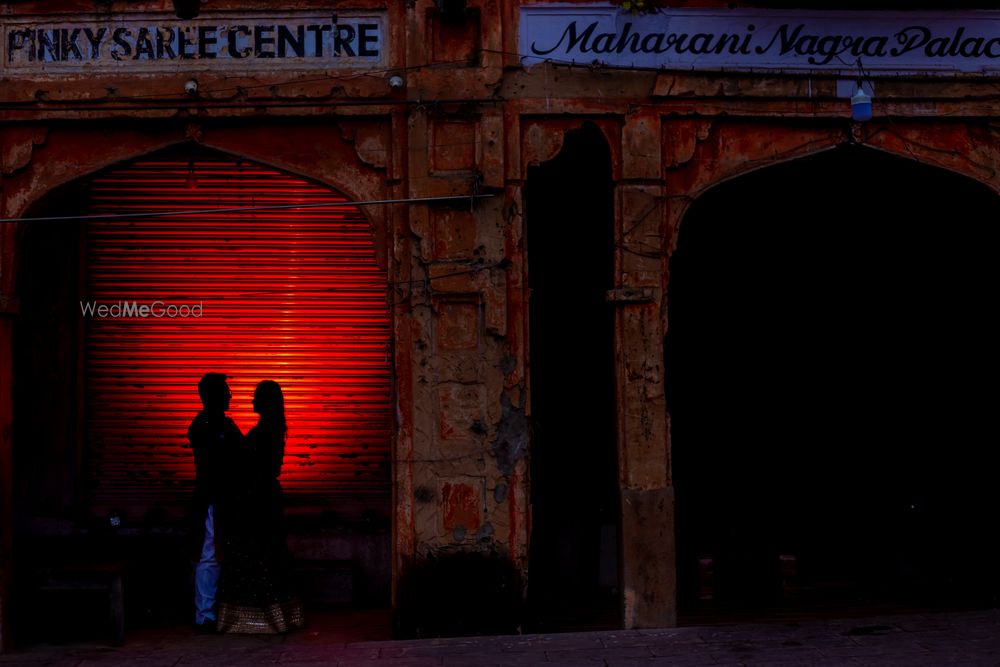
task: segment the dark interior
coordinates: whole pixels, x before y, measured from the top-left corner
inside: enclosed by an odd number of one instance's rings
[[[597,126],[590,124],[568,134],[559,156],[530,171],[525,195],[530,296],[531,476],[532,528],[529,597],[537,629],[568,629],[586,622],[613,626],[619,623],[618,558],[619,510],[616,451],[613,331],[613,310],[604,297],[613,284],[613,197],[610,156],[606,141]]]
[[[677,507],[678,568],[682,616],[713,610],[901,605],[905,607],[995,605],[998,593],[996,525],[1000,500],[996,493],[998,326],[994,315],[1000,267],[994,257],[1000,232],[1000,198],[985,186],[957,174],[853,145],[757,171],[714,188],[695,202],[684,219],[670,269],[667,363]]]

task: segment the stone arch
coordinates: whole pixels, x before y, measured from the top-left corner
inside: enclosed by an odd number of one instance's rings
[[[216,132],[195,126],[181,127],[163,123],[164,127],[148,124],[115,128],[103,125],[98,128],[53,127],[29,139],[30,149],[22,152],[24,160],[4,177],[2,194],[6,217],[23,217],[62,189],[77,183],[86,183],[101,173],[171,149],[193,146],[220,156],[246,160],[306,179],[319,186],[336,191],[351,200],[386,199],[385,171],[358,156],[358,145],[344,135],[341,128],[287,127],[288,133],[275,132],[276,124],[258,125]],[[17,258],[23,258],[21,264],[29,263],[18,233],[34,223],[23,221],[6,225],[0,246],[5,252],[0,264],[0,271],[12,294],[16,294]],[[387,274],[387,242],[390,207],[381,204],[374,211],[358,206],[373,233],[379,267]],[[373,589],[380,596],[390,585],[387,558],[374,564],[380,569]],[[311,143],[303,145],[301,151],[281,147],[281,142],[293,147],[308,136]],[[397,358],[394,351],[388,363],[395,364]],[[268,154],[271,147],[277,147],[275,156]],[[389,456],[390,465],[395,468],[394,457]],[[390,449],[395,447],[394,437],[389,443]],[[386,553],[395,547],[387,543]],[[384,511],[392,513],[387,502]]]
[[[17,218],[39,205],[49,193],[92,176],[115,165],[124,164],[155,152],[190,143],[202,146],[306,178],[342,193],[353,201],[387,199],[386,169],[376,168],[361,158],[357,145],[345,138],[341,129],[329,124],[299,124],[289,127],[270,124],[212,128],[190,124],[160,129],[152,126],[112,127],[71,129],[63,127],[41,128],[7,147],[19,155],[17,168],[4,178],[3,197],[3,218]],[[387,205],[358,207],[368,219],[375,238],[379,266],[387,268],[390,210]],[[5,230],[3,271],[5,280],[12,280],[16,269],[16,225]]]
[[[885,126],[868,128],[858,141],[862,145],[926,165],[956,173],[983,184],[1000,193],[1000,147],[997,140],[997,128],[982,122],[952,123],[941,122],[926,124],[919,121],[895,121]]]
[[[1000,192],[1000,153],[994,127],[971,123],[924,123],[917,121],[867,124],[859,127],[836,122],[807,124],[776,121],[752,122],[715,121],[704,119],[674,119],[664,123],[663,148],[667,187],[672,204],[667,207],[667,254],[676,247],[678,229],[691,203],[717,186],[758,170],[850,144],[855,144],[928,166],[960,174]]]
[[[736,298],[713,300],[715,294],[736,294],[741,300],[731,319],[710,319],[712,326],[685,330],[685,343],[703,339],[706,331],[734,331],[712,342],[719,366],[698,366],[699,371],[716,378],[716,385],[729,387],[716,404],[704,399],[709,390],[698,399],[699,418],[709,413],[702,407],[710,404],[732,420],[759,431],[758,439],[748,438],[746,444],[763,451],[762,441],[781,443],[775,461],[786,461],[785,455],[803,456],[793,443],[798,436],[806,449],[813,447],[883,472],[893,462],[907,462],[903,449],[873,450],[866,462],[856,449],[850,436],[863,430],[856,428],[849,433],[841,424],[854,425],[861,423],[853,414],[878,414],[873,405],[896,418],[892,430],[876,418],[871,433],[888,433],[887,441],[912,439],[917,449],[927,446],[910,405],[929,405],[940,410],[925,409],[924,432],[929,434],[964,433],[953,407],[970,395],[954,391],[955,399],[943,396],[925,404],[912,400],[919,392],[896,378],[911,378],[913,387],[960,386],[959,382],[947,382],[956,367],[968,367],[973,351],[985,349],[976,313],[989,292],[981,288],[966,290],[962,286],[996,285],[996,272],[989,270],[988,247],[995,247],[996,225],[989,224],[998,217],[1000,199],[977,159],[967,153],[958,155],[947,167],[916,158],[912,148],[900,155],[898,138],[888,146],[857,145],[860,160],[842,160],[834,151],[847,151],[846,141],[798,156],[809,176],[796,172],[795,159],[775,161],[762,169],[733,170],[703,190],[687,214],[700,216],[681,221],[695,231],[699,223],[724,222],[720,233],[701,237],[703,250],[711,245],[712,253],[685,256],[683,267],[674,264],[684,252],[672,254],[673,287],[682,287],[681,277],[687,268],[685,314],[692,315],[697,301],[702,314],[737,304]],[[835,175],[848,173],[841,168],[845,165],[863,165],[869,192],[878,191],[883,173],[886,199],[878,204],[879,214],[862,218],[866,224],[856,225],[844,215],[832,216],[822,209],[823,196],[801,193]],[[672,388],[672,436],[679,478],[692,469],[691,461],[703,455],[694,451],[706,443],[727,441],[725,432],[712,434],[678,418],[681,392],[693,395],[702,388]],[[783,406],[791,416],[805,413],[798,408],[834,404],[842,399],[843,414],[834,419],[832,411],[816,411],[825,418],[812,421],[828,425],[826,433],[805,430],[787,434],[769,411],[771,404]],[[753,557],[765,556],[758,561],[740,564],[777,581],[779,552],[764,553],[772,547],[762,544]],[[739,267],[724,272],[717,289],[693,291],[691,286],[698,281],[711,282],[712,269],[690,271],[698,265],[707,266],[710,255],[725,257],[711,267]],[[782,233],[812,226],[778,224],[775,231],[763,235],[760,228],[771,227],[773,220],[817,222],[817,232],[794,233],[795,243],[782,241]],[[668,376],[692,378],[692,365],[681,371],[681,358],[707,359],[691,353],[692,347],[677,347]],[[685,296],[671,291],[671,333],[680,334],[684,317],[678,307]],[[753,457],[732,449],[731,468],[751,478]],[[881,486],[875,486],[866,479],[853,490],[855,496],[868,495],[882,503]],[[936,488],[927,506],[954,510],[958,504]],[[815,189],[839,201],[852,200],[851,188],[819,186]],[[911,181],[920,192],[929,192],[940,182],[938,196],[904,203]],[[941,193],[962,192],[958,199],[972,201],[951,219],[952,203]],[[901,574],[886,566],[885,572],[872,568],[864,571],[863,577],[903,579]],[[936,559],[954,565],[954,559],[938,545],[930,544]],[[940,456],[941,470],[958,470],[958,457]],[[796,387],[816,397],[815,403],[796,398],[786,387]],[[803,286],[787,288],[788,300],[769,299],[767,295],[781,291],[798,280]],[[693,485],[685,487],[679,483],[681,504],[691,503]],[[773,401],[758,400],[750,395],[759,381],[758,389],[776,397]],[[942,573],[923,563],[925,578],[944,580]],[[884,402],[875,402],[870,385],[886,388]],[[832,473],[822,472],[814,488],[828,488]],[[974,499],[982,496],[978,490],[944,488]],[[773,486],[766,477],[753,491],[766,495]],[[738,199],[758,214],[743,216],[743,209],[728,203]],[[787,193],[794,203],[769,209],[769,202],[784,199]],[[802,541],[811,541],[815,562],[819,538],[809,533]],[[770,596],[780,589],[780,584],[767,591],[744,592],[748,595]],[[834,515],[829,506],[817,503],[822,517]],[[775,316],[788,306],[795,307],[794,316]],[[945,354],[963,361],[953,365],[940,361]],[[941,334],[942,343],[936,343],[924,330]],[[881,475],[887,489],[893,484],[892,474]],[[689,546],[681,560],[694,564]],[[870,535],[881,537],[877,531],[859,521]],[[740,401],[756,408],[739,413]],[[918,471],[923,476],[931,469],[921,461]],[[723,480],[719,488],[735,487],[737,482]],[[840,450],[832,446],[833,442],[852,443]],[[693,523],[708,524],[701,516],[698,521],[685,524],[690,532]],[[813,323],[811,327],[795,328],[798,321]],[[844,501],[845,512],[860,507]],[[857,206],[865,206],[871,199],[861,196]],[[901,350],[921,350],[906,358]],[[761,534],[744,534],[747,543]],[[981,401],[969,399],[969,405],[980,408]],[[784,248],[783,253],[771,254],[772,247]],[[889,561],[887,547],[878,556]],[[974,423],[984,423],[980,409]],[[742,555],[729,552],[730,563]],[[951,327],[969,337],[968,344]],[[687,600],[698,593],[688,587]],[[829,388],[844,388],[836,397]],[[975,466],[990,468],[988,459]],[[900,175],[887,174],[895,165]],[[874,512],[886,509],[873,502]],[[964,446],[963,438],[955,436],[958,446]],[[769,334],[780,340],[780,345],[772,343]],[[952,535],[947,527],[937,535]],[[919,516],[920,499],[913,502]],[[965,270],[963,258],[974,268]],[[990,217],[986,221],[979,217],[980,211]],[[679,249],[686,250],[684,234]],[[936,391],[925,391],[923,395],[936,396]],[[690,583],[692,564],[686,572]],[[684,399],[689,410],[693,400]],[[931,509],[943,516],[949,512]],[[865,579],[857,585],[871,585]],[[684,449],[678,446],[685,437]],[[904,557],[917,558],[912,552]],[[774,168],[774,176],[765,173]]]
[[[621,130],[618,122],[604,118],[571,117],[558,119],[546,118],[523,119],[521,123],[521,139],[522,153],[520,178],[526,179],[529,168],[538,166],[555,158],[561,152],[568,134],[590,124],[600,131],[608,145],[611,154],[612,174],[614,180],[619,180],[621,172]]]
[[[388,198],[385,163],[375,166],[363,158],[358,143],[345,139],[343,130],[328,123],[320,124],[298,124],[275,132],[273,127],[257,126],[250,128],[232,127],[205,129],[198,141],[205,146],[247,159],[312,180],[345,194],[351,201],[374,201]],[[375,238],[378,262],[383,269],[387,267],[388,238],[391,216],[388,204],[358,207],[368,219]],[[389,146],[388,135],[380,137],[385,147]]]

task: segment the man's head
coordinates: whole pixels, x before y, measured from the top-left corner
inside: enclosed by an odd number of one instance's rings
[[[229,405],[232,394],[227,383],[227,376],[221,373],[209,372],[204,375],[199,382],[198,387],[199,394],[205,410],[214,411],[220,411],[224,412],[229,409]]]

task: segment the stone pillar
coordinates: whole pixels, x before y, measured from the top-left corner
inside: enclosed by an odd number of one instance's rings
[[[676,625],[676,562],[673,490],[671,476],[668,423],[664,384],[663,353],[666,271],[664,234],[665,188],[655,183],[663,178],[660,151],[660,118],[654,113],[641,111],[627,117],[623,133],[622,178],[616,194],[619,248],[617,289],[608,296],[619,305],[616,324],[616,360],[618,371],[619,455],[622,519],[621,577],[623,593],[623,627],[644,628]]]
[[[657,239],[662,203],[658,186],[621,186],[619,190],[620,208],[626,229],[635,227],[623,241],[623,287],[610,297],[618,301],[616,357],[618,371],[619,445],[619,465],[622,494],[622,584],[624,597],[623,626],[629,628],[672,626],[676,623],[676,599],[673,490],[671,482],[669,440],[663,369],[663,328],[661,311],[665,306],[661,285],[660,259],[629,251],[645,246],[648,241],[639,241],[638,236]],[[653,221],[644,223],[639,217],[644,215]],[[642,234],[644,227],[652,233]]]
[[[394,248],[398,412],[401,421],[395,447],[395,624],[399,636],[511,632],[519,625],[521,586],[526,558],[526,450],[528,434],[522,376],[514,373],[520,362],[514,359],[507,302],[512,272],[504,216],[511,206],[499,193],[494,198],[410,206],[407,235]],[[495,189],[503,180],[503,119],[498,116],[455,116],[419,109],[409,115],[408,195],[415,198],[469,194],[481,187]]]

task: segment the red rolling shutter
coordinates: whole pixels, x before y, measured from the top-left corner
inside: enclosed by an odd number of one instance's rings
[[[186,438],[187,427],[200,406],[196,382],[208,370],[227,373],[234,394],[230,413],[244,433],[256,423],[250,399],[257,381],[273,378],[284,390],[289,430],[282,480],[291,504],[322,506],[337,496],[389,496],[390,330],[385,271],[378,266],[369,222],[356,207],[260,210],[252,212],[208,212],[204,210],[346,202],[344,197],[327,188],[253,163],[225,158],[144,159],[95,179],[91,188],[90,215],[145,214],[141,216],[88,222],[86,302],[96,305],[149,307],[151,312],[87,317],[87,426],[92,509],[100,513],[115,508],[134,516],[157,506],[168,511],[181,506],[191,489],[193,464]],[[200,305],[200,317],[172,315],[171,308]],[[181,210],[203,211],[189,215],[154,217],[157,213]]]

